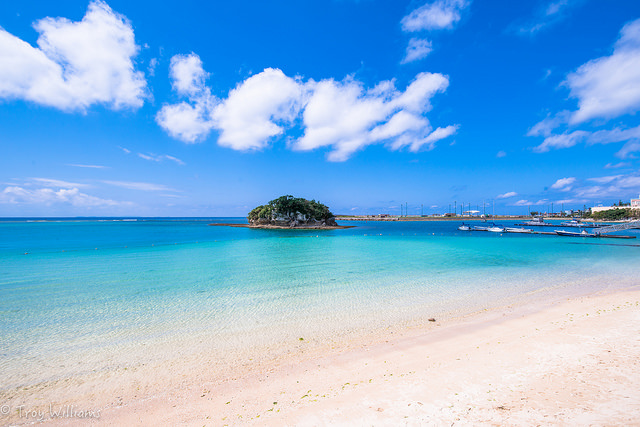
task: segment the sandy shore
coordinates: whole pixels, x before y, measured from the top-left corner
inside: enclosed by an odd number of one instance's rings
[[[48,424],[63,425],[84,425],[88,423],[104,425],[384,425],[640,425],[640,287],[567,300],[504,307],[444,322],[431,322],[425,327],[398,331],[375,341],[352,342],[347,348],[319,349],[290,358],[229,372],[227,377],[213,381],[206,375],[208,366],[202,365],[202,375],[195,378],[184,375],[169,385],[160,383],[133,396],[128,394],[124,383],[120,389],[84,390],[79,383],[76,397],[72,392],[53,406],[54,412],[70,408],[71,416],[58,415],[54,420],[47,413],[49,406],[40,407]],[[19,415],[15,399],[9,415],[0,415],[1,424],[32,424],[35,420],[34,409],[25,405]],[[79,418],[78,411],[88,411],[100,417]]]

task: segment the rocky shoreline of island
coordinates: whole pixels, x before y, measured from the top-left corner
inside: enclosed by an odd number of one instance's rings
[[[210,226],[225,226],[241,228],[262,229],[291,230],[326,230],[343,229],[354,228],[357,226],[326,225],[310,225],[306,224],[298,225],[284,225],[262,224],[248,224],[226,223],[211,223]]]

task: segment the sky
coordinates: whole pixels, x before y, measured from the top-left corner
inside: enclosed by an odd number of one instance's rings
[[[584,208],[637,198],[640,191],[640,4],[637,0],[437,0],[433,1],[369,0],[180,1],[70,0],[62,2],[26,0],[0,3],[0,217],[39,216],[244,216],[254,207],[286,194],[322,201],[338,214],[399,214],[403,204],[410,214],[431,214],[471,208],[489,213],[522,214]]]

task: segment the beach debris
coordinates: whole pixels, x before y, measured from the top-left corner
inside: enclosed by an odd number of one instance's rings
[[[430,322],[434,322],[437,320],[434,318],[429,318],[428,321]]]

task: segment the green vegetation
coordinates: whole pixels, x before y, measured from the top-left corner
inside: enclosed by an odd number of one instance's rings
[[[262,222],[267,223],[274,221],[285,221],[292,222],[300,220],[306,222],[310,221],[329,222],[334,218],[334,215],[327,206],[314,200],[310,201],[302,198],[296,198],[290,195],[286,195],[273,200],[267,204],[256,207],[248,214],[248,219],[250,223]]]
[[[593,213],[588,216],[591,218],[597,220],[613,221],[622,220],[628,218],[640,218],[640,210],[627,208],[618,208],[616,209],[611,209],[604,211]]]

